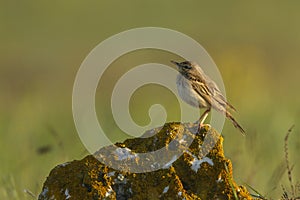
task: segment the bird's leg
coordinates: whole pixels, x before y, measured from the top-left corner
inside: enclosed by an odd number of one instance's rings
[[[199,128],[202,126],[207,117],[209,112],[210,112],[210,108],[209,108],[200,116],[199,121]]]

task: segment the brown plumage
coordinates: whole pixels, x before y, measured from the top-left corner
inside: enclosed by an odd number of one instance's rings
[[[216,110],[223,114],[232,122],[235,127],[239,129],[242,134],[246,133],[244,130],[234,118],[229,111],[232,110],[237,111],[229,102],[227,102],[225,98],[214,81],[209,78],[203,71],[199,65],[194,62],[185,61],[180,63],[174,61],[170,61],[178,66],[179,74],[177,78],[177,84],[178,92],[182,99],[192,106],[200,108],[206,108],[206,111],[201,115],[200,119],[200,125],[202,124],[210,111],[211,107]]]

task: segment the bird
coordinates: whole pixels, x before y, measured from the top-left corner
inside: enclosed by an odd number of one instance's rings
[[[179,96],[187,103],[194,107],[198,107],[200,109],[206,109],[200,117],[199,122],[200,128],[204,122],[212,108],[225,115],[240,132],[244,135],[245,131],[232,115],[229,111],[237,111],[226,99],[221,92],[217,85],[209,76],[205,74],[201,67],[195,62],[191,61],[185,61],[181,62],[171,61],[171,63],[175,64],[178,68],[179,73],[177,77],[176,83]]]

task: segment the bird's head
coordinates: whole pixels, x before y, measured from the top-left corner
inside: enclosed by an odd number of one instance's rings
[[[174,61],[170,61],[174,64],[177,65],[178,69],[178,71],[182,74],[187,74],[194,73],[192,72],[196,70],[196,68],[197,64],[193,62],[188,61],[180,62],[181,63]]]

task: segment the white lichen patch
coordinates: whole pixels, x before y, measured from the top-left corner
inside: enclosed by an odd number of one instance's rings
[[[198,159],[196,156],[192,155],[194,159],[191,162],[190,160],[192,171],[193,169],[196,173],[198,171],[201,166],[202,163],[206,162],[212,166],[214,165],[213,161],[209,158],[207,157],[201,158],[203,159]]]
[[[136,155],[138,154],[133,153],[129,148],[117,148],[114,152],[113,154],[115,154],[117,158],[117,159],[121,161],[122,160],[134,159],[139,156]]]
[[[70,196],[69,191],[67,188],[64,193],[66,197],[65,199],[67,199],[71,198],[71,194]]]
[[[63,163],[57,166],[61,167],[64,167],[70,164],[70,162],[67,162]]]
[[[49,190],[48,187],[45,187],[42,192],[41,195],[41,196],[46,198],[46,196]]]
[[[117,183],[122,183],[126,184],[127,182],[127,180],[123,174],[118,174],[116,179],[113,180]]]
[[[168,186],[164,188],[163,193],[163,194],[168,192],[169,188],[169,186]]]
[[[177,155],[174,155],[170,161],[166,163],[163,167],[163,169],[166,169],[170,167],[173,163],[174,162],[177,160]]]
[[[118,174],[117,178],[119,179],[117,180],[123,181],[125,177],[121,174]]]
[[[108,197],[112,195],[113,191],[111,187],[110,185],[105,195],[105,197]]]
[[[160,168],[160,164],[157,162],[155,162],[149,166],[151,166],[151,168],[155,169]]]
[[[115,171],[111,171],[113,172],[109,172],[107,176],[110,177],[114,176],[115,175]]]
[[[221,176],[220,175],[216,181],[218,183],[219,183],[223,182],[223,180]]]
[[[180,144],[186,143],[186,141],[187,143],[186,138],[188,136],[184,135],[183,136],[179,141]]]

